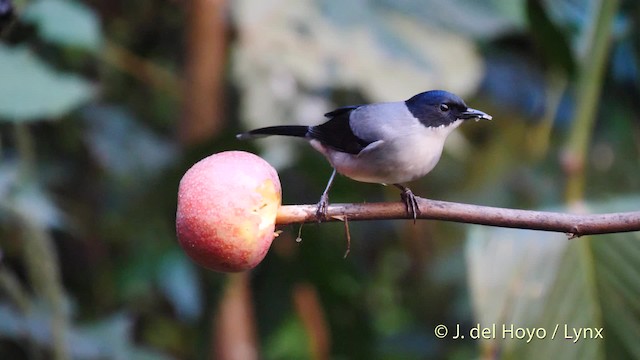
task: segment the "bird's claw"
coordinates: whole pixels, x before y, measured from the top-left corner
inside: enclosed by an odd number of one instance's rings
[[[405,187],[402,191],[401,196],[402,200],[405,204],[407,212],[413,219],[415,225],[417,219],[417,215],[421,213],[420,212],[417,200],[413,193],[410,189]]]
[[[327,212],[329,203],[328,194],[324,193],[321,197],[320,200],[317,205],[316,216],[318,223],[320,223],[321,222],[327,218]]]

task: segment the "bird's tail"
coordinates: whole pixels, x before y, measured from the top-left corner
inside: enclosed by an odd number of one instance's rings
[[[236,135],[237,139],[244,140],[251,139],[265,136],[276,135],[286,136],[301,137],[306,137],[310,126],[296,126],[286,125],[284,126],[275,126],[260,128]]]

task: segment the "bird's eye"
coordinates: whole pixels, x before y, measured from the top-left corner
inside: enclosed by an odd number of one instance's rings
[[[447,104],[443,103],[439,105],[441,106],[439,107],[441,111],[445,112],[449,110],[449,106]]]

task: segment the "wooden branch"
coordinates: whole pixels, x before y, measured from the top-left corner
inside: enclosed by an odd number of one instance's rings
[[[417,198],[420,210],[419,219],[429,219],[503,227],[560,232],[568,234],[570,238],[586,235],[636,231],[640,231],[640,211],[632,212],[600,214],[574,214],[551,212],[522,210],[481,206]],[[392,219],[410,219],[403,202],[388,202],[386,203],[340,204],[332,204],[328,208],[326,221],[342,221],[346,217],[350,221]],[[296,223],[311,222],[317,222],[316,212],[317,205],[285,205],[280,208],[275,223],[281,225]]]

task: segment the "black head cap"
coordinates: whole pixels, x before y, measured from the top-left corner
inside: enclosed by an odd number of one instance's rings
[[[464,101],[458,96],[452,93],[442,90],[433,90],[418,94],[409,99],[405,103],[410,112],[423,124],[428,127],[433,127],[446,126],[458,120],[477,119],[482,119],[491,120],[491,116],[474,109],[468,108]]]
[[[10,0],[0,0],[0,34],[1,36],[4,29],[6,25],[7,27],[13,19],[14,15],[13,5]]]

